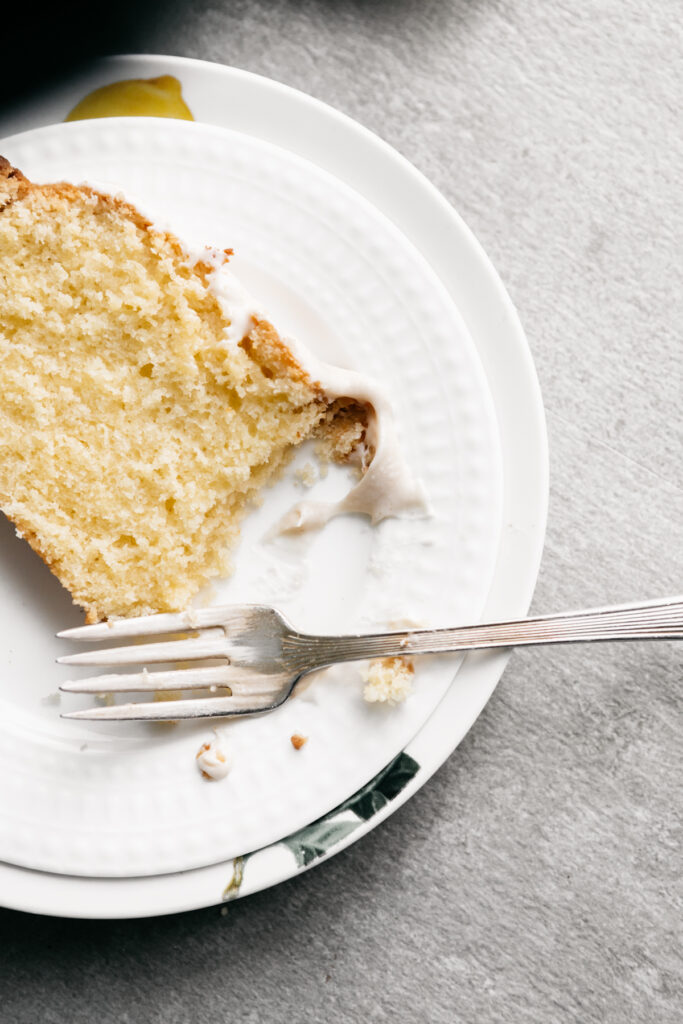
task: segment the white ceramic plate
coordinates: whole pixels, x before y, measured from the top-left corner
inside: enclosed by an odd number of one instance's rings
[[[536,381],[521,331],[497,278],[476,243],[444,200],[402,159],[360,127],[310,99],[276,85],[230,69],[164,58],[126,58],[102,64],[88,78],[72,84],[62,95],[18,116],[24,124],[62,115],[91,85],[126,76],[176,73],[184,83],[186,95],[197,116],[216,117],[220,108],[223,123],[241,122],[234,126],[282,142],[283,113],[290,147],[331,168],[365,192],[409,234],[436,267],[467,320],[486,370],[500,423],[504,473],[504,529],[486,612],[490,616],[523,612],[533,587],[543,532],[546,486],[545,437]],[[182,874],[143,879],[87,879],[27,871],[9,863],[0,869],[0,898],[8,905],[54,913],[112,916],[158,913],[216,902],[232,872],[231,864],[224,863]],[[468,658],[437,715],[432,716],[407,749],[417,767],[409,783],[386,799],[374,818],[337,831],[332,842],[320,844],[319,854],[336,851],[374,825],[423,783],[463,735],[484,704],[504,665],[503,656]],[[313,861],[288,855],[293,847],[280,844],[252,858],[242,885],[242,893],[272,884]],[[332,133],[339,142],[333,149],[326,144]]]
[[[405,453],[424,486],[432,512],[429,518],[385,521],[372,530],[361,516],[339,518],[315,535],[267,542],[262,538],[299,496],[293,475],[266,494],[263,506],[251,517],[236,557],[236,577],[212,587],[210,602],[250,601],[277,605],[291,621],[310,631],[341,632],[408,622],[439,625],[478,618],[492,578],[500,532],[501,473],[496,424],[487,384],[473,345],[450,297],[418,252],[364,199],[327,173],[273,145],[222,128],[173,120],[131,118],[88,121],[42,128],[2,142],[2,152],[34,181],[90,181],[120,190],[191,243],[235,248],[234,268],[280,326],[322,357],[351,364],[384,385],[392,399]],[[127,876],[185,870],[234,857],[274,842],[329,811],[372,778],[401,751],[436,708],[454,677],[453,659],[424,659],[417,668],[413,695],[399,708],[364,703],[358,667],[348,665],[325,674],[275,713],[219,726],[221,739],[235,765],[226,781],[209,783],[199,775],[194,754],[211,733],[206,723],[184,723],[173,729],[119,723],[96,727],[60,720],[56,705],[44,702],[67,674],[53,663],[59,646],[53,635],[69,618],[63,593],[24,543],[4,530],[0,592],[0,817],[0,859],[25,866],[69,874]],[[313,498],[350,486],[331,472],[310,493]],[[310,737],[299,753],[289,741],[294,732]]]

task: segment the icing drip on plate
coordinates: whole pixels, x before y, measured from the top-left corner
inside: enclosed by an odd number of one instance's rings
[[[331,519],[339,515],[357,513],[369,516],[373,525],[388,517],[420,518],[430,514],[423,486],[414,479],[406,462],[396,435],[390,403],[381,389],[361,374],[322,363],[297,341],[287,338],[286,343],[298,361],[325,393],[328,399],[351,398],[368,405],[370,412],[365,441],[366,451],[372,454],[369,464],[363,466],[363,477],[341,500],[334,502],[303,501],[294,506],[277,524],[276,533],[297,532],[321,527]]]

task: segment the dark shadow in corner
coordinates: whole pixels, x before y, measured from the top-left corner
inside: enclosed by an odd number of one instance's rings
[[[62,0],[60,4],[42,5],[37,9],[25,4],[3,4],[0,38],[0,62],[3,84],[0,105],[5,106],[39,91],[59,77],[76,71],[98,57],[118,52],[131,52],[144,47],[145,33],[153,22],[163,16],[164,6],[154,0],[117,0],[115,5],[94,3],[90,0]]]

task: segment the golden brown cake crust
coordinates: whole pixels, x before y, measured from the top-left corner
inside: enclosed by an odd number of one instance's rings
[[[28,192],[30,184],[23,174],[16,168],[13,167],[8,160],[0,155],[0,213],[7,206],[11,204],[15,199],[24,195]]]

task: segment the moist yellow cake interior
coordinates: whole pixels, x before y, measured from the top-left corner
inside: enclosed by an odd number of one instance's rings
[[[246,505],[277,472],[293,446],[315,432],[326,431],[337,456],[345,456],[361,437],[364,414],[354,403],[330,405],[267,322],[259,319],[240,344],[226,342],[227,315],[208,285],[214,267],[202,262],[192,265],[174,237],[154,230],[131,206],[86,188],[32,185],[0,158],[0,506],[87,612],[89,620],[182,608],[210,577],[227,574]]]

